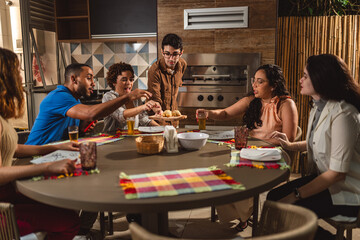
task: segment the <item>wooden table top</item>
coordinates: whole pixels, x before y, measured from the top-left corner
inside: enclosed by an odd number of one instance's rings
[[[230,149],[225,146],[219,146],[213,143],[207,143],[202,149],[195,151],[180,150],[179,153],[169,154],[165,152],[155,155],[140,155],[136,150],[135,137],[126,137],[125,139],[112,143],[98,146],[98,152],[97,163],[100,173],[87,176],[73,177],[64,179],[35,181],[29,180],[16,180],[17,189],[23,194],[40,202],[55,206],[72,209],[89,211],[132,212],[162,212],[187,209],[224,204],[248,198],[266,191],[287,180],[290,174],[289,170],[269,169],[264,170],[246,167],[240,168],[223,166],[230,161]],[[161,171],[213,166],[216,165],[236,180],[244,184],[247,189],[243,191],[235,190],[227,190],[203,193],[144,199],[126,200],[123,191],[119,184],[119,173],[122,171],[129,175],[134,174]],[[255,145],[267,145],[264,141],[252,140],[248,144]]]

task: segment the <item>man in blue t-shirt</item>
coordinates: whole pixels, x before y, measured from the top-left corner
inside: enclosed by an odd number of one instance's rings
[[[66,67],[65,72],[65,83],[48,94],[40,104],[40,110],[26,143],[28,145],[41,145],[68,138],[68,127],[75,125],[79,126],[80,120],[84,120],[85,127],[92,121],[102,118],[110,114],[128,101],[132,101],[144,97],[148,98],[152,95],[144,90],[137,89],[125,95],[108,102],[94,105],[87,105],[81,104],[79,98],[82,96],[91,96],[95,84],[93,78],[93,71],[88,65],[75,63]]]

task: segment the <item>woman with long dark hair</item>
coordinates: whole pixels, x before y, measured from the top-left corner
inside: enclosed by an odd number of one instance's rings
[[[310,113],[306,141],[291,143],[284,133],[275,132],[271,135],[280,141],[281,145],[286,149],[297,151],[308,151],[308,176],[290,182],[269,192],[267,199],[296,204],[311,209],[321,218],[336,217],[339,221],[355,220],[359,211],[360,199],[360,88],[351,76],[348,68],[344,61],[334,55],[328,54],[323,54],[309,57],[304,70],[304,75],[300,80],[301,94],[311,96],[313,100],[313,107]],[[323,239],[324,231],[319,230],[317,239]]]
[[[290,97],[285,85],[285,79],[282,71],[279,66],[271,64],[267,64],[259,67],[256,71],[255,76],[251,79],[252,83],[253,91],[243,98],[234,104],[224,109],[211,110],[199,109],[198,108],[197,113],[204,112],[207,118],[217,120],[227,120],[243,116],[243,123],[251,130],[249,135],[261,139],[265,139],[275,144],[279,144],[278,140],[270,138],[270,134],[275,130],[286,134],[291,141],[295,140],[298,122],[298,114],[295,103]]]
[[[34,232],[47,232],[47,239],[70,240],[79,232],[79,222],[78,215],[75,211],[53,207],[32,200],[17,192],[14,185],[13,181],[21,178],[46,174],[50,175],[59,174],[66,174],[71,172],[75,169],[75,165],[73,161],[69,159],[55,162],[33,165],[19,166],[12,166],[13,157],[24,157],[45,154],[59,149],[72,150],[78,150],[78,145],[74,143],[70,143],[42,146],[36,146],[17,144],[17,134],[8,121],[8,119],[22,116],[24,109],[24,94],[20,72],[19,61],[15,53],[0,47],[0,201],[14,204],[16,218],[21,236]],[[0,221],[1,223],[6,221]]]
[[[250,130],[250,136],[256,137],[278,145],[280,141],[269,136],[275,131],[282,132],[288,136],[290,141],[294,141],[296,134],[298,122],[298,114],[296,106],[294,102],[290,97],[285,85],[285,81],[282,70],[278,65],[266,64],[258,68],[252,81],[253,91],[247,96],[241,99],[236,103],[224,109],[210,110],[198,109],[196,113],[204,112],[207,118],[222,120],[230,119],[243,116],[243,121]],[[235,228],[240,231],[247,227],[247,219],[251,216],[253,209],[253,198],[233,203],[216,207],[220,221],[224,223],[237,219],[241,222]]]

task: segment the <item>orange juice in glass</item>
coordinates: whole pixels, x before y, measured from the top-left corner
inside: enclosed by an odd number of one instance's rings
[[[206,130],[206,117],[205,112],[198,112],[198,117],[197,115],[198,121],[199,130]]]
[[[134,135],[135,118],[136,117],[128,117],[126,120],[127,124],[127,127],[128,135]]]

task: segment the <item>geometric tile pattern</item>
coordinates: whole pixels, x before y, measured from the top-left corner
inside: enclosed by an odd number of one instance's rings
[[[70,43],[71,59],[71,63],[85,63],[92,67],[95,76],[99,82],[99,89],[109,89],[106,82],[106,75],[110,66],[115,63],[121,61],[128,63],[133,67],[135,76],[134,88],[147,89],[147,72],[150,67],[157,59],[157,45],[156,41],[146,41],[142,42],[133,43],[129,42],[107,42],[85,43]]]

